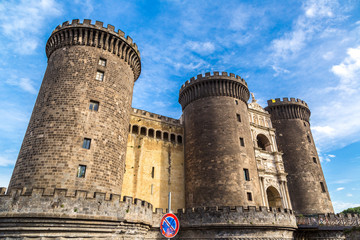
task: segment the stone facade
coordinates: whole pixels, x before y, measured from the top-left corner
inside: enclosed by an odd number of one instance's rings
[[[181,229],[175,239],[354,239],[358,236],[359,216],[313,215],[333,211],[309,126],[310,111],[303,101],[274,99],[265,110],[254,100],[248,104],[250,93],[245,80],[235,74],[223,72],[205,73],[189,80],[180,88],[179,101],[183,109],[183,116],[178,120],[137,109],[131,108],[133,86],[140,74],[141,68],[139,51],[130,37],[125,38],[122,31],[114,32],[114,27],[110,25],[106,28],[99,22],[73,20],[71,24],[67,22],[56,28],[47,42],[46,49],[49,62],[8,190],[0,188],[0,239],[163,239],[159,230],[161,218],[167,206],[168,192],[172,192],[172,209],[179,209],[176,213],[179,218]],[[300,214],[314,214],[304,217]]]
[[[267,109],[271,115],[272,124],[275,127],[279,150],[283,152],[285,170],[288,174],[288,184],[290,197],[292,201],[292,206],[295,212],[303,214],[332,213],[334,212],[319,159],[311,132],[309,119],[310,117],[310,111],[306,103],[302,100],[291,98],[292,99],[284,98],[282,102],[281,99],[269,100]]]
[[[101,21],[92,26],[88,20],[81,23],[75,20],[70,26],[67,22],[55,29],[47,42],[46,51],[48,58],[48,66],[43,81],[17,161],[10,183],[9,188],[44,188],[46,192],[50,192],[57,188],[64,188],[70,191],[81,190],[109,193],[121,194],[121,190],[124,167],[133,86],[140,73],[140,59],[138,50],[130,38],[125,39],[122,32],[116,33],[113,26],[103,27]],[[79,165],[86,166],[86,178],[76,178]],[[99,103],[98,111],[89,110],[90,101],[95,101]],[[90,139],[89,150],[83,147],[84,138]],[[99,72],[103,74],[103,80],[96,79]],[[99,60],[105,60],[105,64],[101,65]]]
[[[151,113],[137,109],[133,109],[131,116],[126,157],[126,169],[122,191],[122,195],[135,197],[152,203],[153,207],[166,209],[168,204],[168,193],[172,192],[172,205],[173,209],[185,208],[184,160],[183,127],[179,120],[174,119]]]

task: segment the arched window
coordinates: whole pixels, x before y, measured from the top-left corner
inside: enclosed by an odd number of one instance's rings
[[[175,142],[176,140],[175,134],[171,134],[170,136],[171,142]]]
[[[271,149],[271,145],[268,139],[265,135],[261,134],[260,133],[257,137],[257,143],[258,147],[262,149],[262,150],[269,151],[270,153]]]
[[[147,130],[145,127],[141,127],[140,134],[141,135],[146,136]]]
[[[163,140],[165,141],[169,141],[169,134],[166,132],[164,132],[163,135]]]
[[[154,130],[153,129],[149,129],[148,132],[148,137],[154,138]]]
[[[183,136],[179,135],[177,137],[177,142],[180,144],[182,144],[182,137]]]
[[[161,131],[157,130],[159,131],[156,131],[156,138],[158,139],[162,139],[161,136],[161,134],[162,136]]]
[[[280,208],[282,207],[281,198],[279,193],[275,187],[270,186],[270,187],[267,188],[266,192],[269,205],[269,207],[276,208]]]
[[[137,134],[138,134],[139,128],[137,125],[133,125],[132,129],[132,133]]]

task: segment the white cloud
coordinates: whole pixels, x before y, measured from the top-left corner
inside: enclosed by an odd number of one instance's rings
[[[332,201],[332,202],[334,209],[335,212],[338,213],[346,209],[351,208],[357,207],[360,206],[360,202],[356,203],[343,202],[339,201]]]
[[[335,190],[337,191],[341,191],[345,189],[344,187],[340,187]]]
[[[287,74],[285,73],[290,73],[290,71],[284,68],[283,68],[273,65],[272,68],[275,72],[275,74],[273,76],[275,77],[280,75],[281,74],[285,74],[283,73]]]
[[[312,128],[314,136],[320,148],[321,148],[325,151],[330,149],[335,146],[338,148],[345,146],[347,144],[360,140],[360,104],[356,104],[360,102],[360,47],[360,46],[346,49],[346,57],[339,63],[330,67],[330,72],[339,79],[332,85],[334,86],[324,89],[318,89],[319,95],[322,99],[323,102],[327,102],[327,104],[317,108],[316,113],[319,119],[315,123]]]
[[[204,42],[188,41],[187,44],[188,47],[193,51],[202,55],[207,55],[213,53],[215,50],[215,45],[211,42]]]
[[[332,154],[328,154],[329,157],[332,158],[336,157],[336,156]]]
[[[46,19],[50,17],[59,16],[61,13],[61,7],[53,0],[42,0],[38,1],[34,0],[21,0],[20,2],[8,1],[10,2],[5,1],[0,4],[0,33],[10,39],[9,46],[15,48],[15,51],[21,54],[32,54],[39,44],[39,37],[42,33],[43,26],[47,23]]]
[[[37,92],[37,91],[33,85],[33,81],[32,81],[28,78],[20,78],[12,77],[7,80],[6,81],[7,84],[20,87],[23,90],[32,94],[36,94]]]
[[[305,15],[310,18],[319,17],[333,17],[334,15],[331,4],[335,2],[333,1],[321,1],[313,0],[307,2],[305,8]]]
[[[313,0],[305,2],[303,9],[303,14],[298,17],[294,24],[292,31],[286,33],[281,37],[272,41],[271,48],[273,52],[273,57],[282,59],[286,59],[292,56],[297,54],[302,49],[306,46],[307,42],[311,40],[316,33],[321,34],[325,29],[325,27],[321,25],[330,18],[334,17],[333,9],[337,7],[337,1],[317,1]]]
[[[354,196],[353,195],[349,193],[350,194],[345,195],[349,197],[350,197]]]
[[[331,69],[332,72],[340,78],[340,82],[338,86],[338,89],[346,91],[348,93],[356,93],[358,89],[355,88],[359,87],[360,80],[359,76],[360,74],[360,46],[359,46],[355,48],[348,48],[347,51],[347,55],[348,55],[340,64],[336,65],[334,65]]]
[[[5,166],[14,165],[16,161],[16,159],[10,159],[4,156],[0,156],[0,166],[4,167]]]

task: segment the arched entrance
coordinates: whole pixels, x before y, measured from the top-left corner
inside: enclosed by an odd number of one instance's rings
[[[257,135],[257,143],[258,147],[262,149],[263,150],[270,152],[271,152],[271,146],[270,142],[266,136],[262,134],[258,134],[260,135]]]
[[[271,186],[267,188],[266,192],[268,200],[269,206],[269,207],[278,208],[282,207],[281,198],[279,193],[276,188],[275,188]]]

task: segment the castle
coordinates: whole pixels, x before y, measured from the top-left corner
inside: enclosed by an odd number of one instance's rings
[[[140,52],[131,38],[109,24],[105,29],[101,21],[91,25],[91,20],[73,20],[71,24],[67,21],[54,30],[46,45],[48,64],[37,100],[21,148],[8,189],[2,188],[0,194],[0,238],[10,239],[47,238],[140,239],[163,239],[159,230],[160,219],[166,210],[168,192],[172,193],[172,208],[179,218],[181,227],[177,239],[358,239],[359,235],[355,230],[346,235],[344,231],[360,225],[360,217],[356,215],[335,215],[310,129],[310,110],[304,101],[292,98],[269,100],[265,110],[257,103],[255,96],[249,104],[250,92],[244,79],[232,73],[218,72],[201,74],[185,82],[178,93],[183,112],[181,119],[174,119],[137,109],[131,108],[133,87],[141,72]]]

